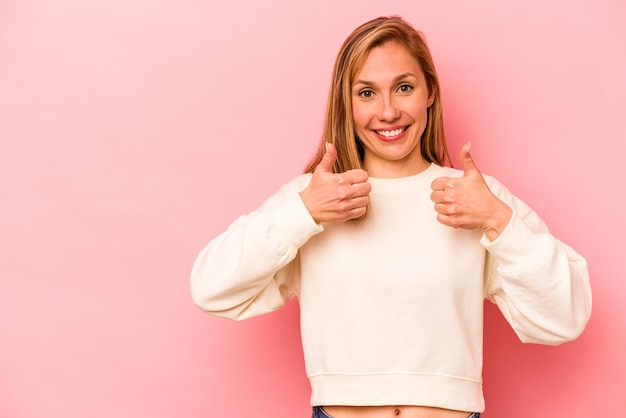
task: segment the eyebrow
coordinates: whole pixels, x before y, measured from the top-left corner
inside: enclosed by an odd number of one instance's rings
[[[407,78],[408,77],[412,77],[417,78],[414,74],[410,72],[406,72],[394,77],[393,82],[394,83],[396,83],[403,79]],[[357,79],[359,80],[355,80],[354,84],[352,85],[362,84],[367,85],[371,85],[376,84],[366,80]]]

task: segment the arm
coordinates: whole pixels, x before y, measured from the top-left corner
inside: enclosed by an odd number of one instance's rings
[[[285,301],[294,296],[299,281],[297,256],[298,250],[310,237],[322,231],[322,227],[316,224],[304,205],[299,193],[310,182],[310,175],[304,175],[285,185],[278,193],[271,197],[256,211],[240,217],[223,233],[210,242],[199,254],[194,264],[191,275],[191,292],[194,302],[205,312],[233,319],[242,319],[276,310],[284,305]]]
[[[587,262],[570,247],[558,240],[550,234],[546,226],[536,213],[520,200],[511,195],[507,189],[493,179],[488,179],[492,191],[512,209],[513,213],[509,222],[499,236],[492,242],[484,235],[481,242],[488,252],[486,268],[485,296],[497,305],[520,339],[525,342],[549,344],[554,345],[577,338],[582,332],[591,314],[591,292]]]
[[[431,198],[435,204],[438,220],[448,226],[467,229],[480,229],[484,232],[481,242],[488,252],[485,275],[485,296],[497,305],[522,341],[549,344],[556,344],[576,338],[583,330],[589,318],[591,310],[591,292],[586,261],[571,248],[554,238],[538,215],[494,179],[483,176],[477,168],[470,154],[468,145],[462,148],[460,155],[464,177],[457,178],[441,177],[433,181]]]
[[[298,249],[314,235],[323,230],[322,223],[341,222],[359,217],[363,214],[368,203],[370,187],[367,181],[367,173],[362,170],[350,170],[344,173],[333,173],[332,168],[337,156],[335,147],[329,143],[324,157],[313,173],[301,176],[285,186],[263,204],[259,210],[239,218],[222,234],[208,244],[199,255],[192,270],[191,279],[191,292],[195,303],[206,312],[235,319],[241,319],[275,310],[283,306],[286,299],[293,297],[299,290],[299,276]]]
[[[460,156],[463,172],[461,177],[438,177],[431,184],[432,191],[431,200],[435,203],[434,207],[437,213],[437,220],[443,224],[454,228],[473,229],[480,229],[490,241],[495,241],[508,224],[512,216],[512,209],[494,194],[475,164],[469,152],[470,142],[461,149]]]

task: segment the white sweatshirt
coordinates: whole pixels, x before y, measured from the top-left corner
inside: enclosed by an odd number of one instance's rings
[[[234,319],[242,319],[276,310],[289,298],[298,297],[301,311],[301,332],[307,373],[312,387],[311,405],[420,405],[467,411],[483,411],[482,376],[483,298],[495,302],[522,341],[555,345],[576,338],[583,330],[591,313],[591,292],[586,261],[571,248],[551,236],[541,218],[493,178],[484,177],[493,193],[513,209],[513,218],[495,242],[490,242],[481,232],[450,228],[439,223],[430,197],[432,180],[440,176],[461,177],[463,172],[434,164],[416,176],[394,179],[369,178],[371,210],[365,220],[316,225],[299,196],[310,180],[311,174],[299,176],[266,201],[257,211],[242,216],[201,251],[192,270],[191,291],[196,304],[208,313]]]

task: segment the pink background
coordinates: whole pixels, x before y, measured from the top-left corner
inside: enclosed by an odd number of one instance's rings
[[[454,156],[468,139],[479,168],[501,180],[539,212],[555,234],[587,257],[592,275],[595,308],[587,330],[579,340],[555,348],[521,344],[492,304],[487,306],[485,362],[486,418],[612,416],[625,413],[626,333],[626,261],[622,239],[626,236],[624,171],[626,103],[626,4],[621,0],[544,1],[421,1],[325,0],[303,3],[285,0],[226,2],[184,0],[0,0],[0,391],[0,416],[25,418],[306,417],[310,415],[298,330],[298,310],[295,301],[277,313],[237,323],[204,315],[190,302],[188,276],[198,250],[241,213],[250,211],[303,168],[320,135],[331,66],[341,42],[356,25],[383,14],[400,14],[426,33],[441,76],[450,146]]]

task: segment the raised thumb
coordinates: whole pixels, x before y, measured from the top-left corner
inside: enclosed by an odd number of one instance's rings
[[[469,141],[461,150],[460,155],[460,159],[463,171],[464,171],[464,176],[466,176],[477,173],[480,174],[480,173],[474,162],[469,150],[470,150],[471,143]]]
[[[328,142],[325,142],[326,152],[323,157],[319,164],[316,168],[316,171],[320,170],[318,171],[333,173],[333,167],[335,163],[337,156],[337,151],[334,145]]]

